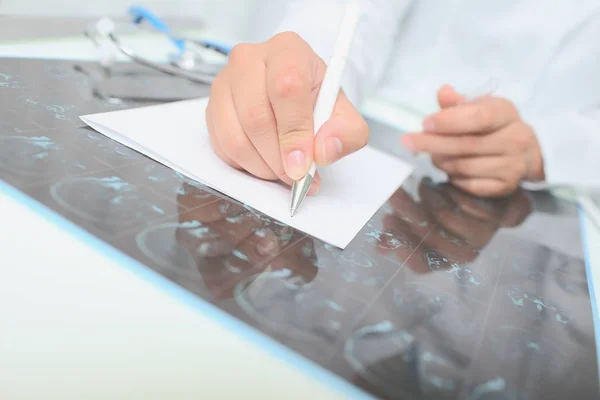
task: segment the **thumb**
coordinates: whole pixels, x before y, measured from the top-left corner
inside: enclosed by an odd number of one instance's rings
[[[344,157],[357,151],[364,147],[367,143],[369,138],[369,129],[366,122],[358,111],[346,97],[342,92],[339,93],[332,116],[319,130],[315,138],[315,147],[314,149],[315,161],[317,165],[328,165],[333,163]]]
[[[464,97],[455,91],[453,87],[449,85],[443,85],[438,91],[437,96],[439,105],[442,110],[446,108],[455,106],[464,101]]]

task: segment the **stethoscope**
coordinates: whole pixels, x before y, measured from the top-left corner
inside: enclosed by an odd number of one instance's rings
[[[108,18],[104,18],[86,27],[84,33],[94,44],[99,52],[100,63],[107,75],[110,75],[110,69],[116,62],[118,51],[135,62],[160,72],[190,80],[199,83],[210,84],[225,65],[231,48],[228,46],[205,40],[190,39],[179,35],[175,35],[167,25],[144,7],[134,6],[129,9],[132,24],[124,24],[118,24]],[[133,28],[132,23],[136,28],[141,28],[143,22],[149,23],[154,31],[164,34],[174,46],[175,51],[169,55],[169,63],[161,63],[153,61],[141,56],[120,41],[117,33]],[[207,61],[207,52],[216,57],[219,61]]]

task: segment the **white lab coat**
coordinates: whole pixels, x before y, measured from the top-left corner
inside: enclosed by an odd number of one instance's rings
[[[541,146],[545,164],[546,184],[586,187],[600,187],[600,42],[600,1],[590,0],[363,0],[363,18],[358,28],[344,79],[343,89],[358,107],[367,99],[379,99],[391,104],[400,112],[409,112],[423,117],[437,110],[436,91],[442,84],[448,83],[464,94],[476,92],[492,82],[496,85],[495,94],[511,100],[518,108],[524,120],[534,128]],[[294,31],[301,35],[324,60],[328,60],[344,10],[344,0],[292,0],[283,21],[277,31]]]

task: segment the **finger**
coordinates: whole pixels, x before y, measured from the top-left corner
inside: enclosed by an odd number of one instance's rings
[[[222,236],[230,241],[236,246],[253,233],[256,229],[260,228],[262,222],[255,219],[250,212],[244,211],[242,213],[228,217],[222,220],[211,223],[210,226]]]
[[[454,209],[455,205],[450,197],[446,195],[445,191],[443,189],[443,185],[434,182],[428,177],[420,180],[418,187],[418,193],[424,212],[431,216],[432,221],[435,223],[436,217],[435,219],[434,211],[441,209]]]
[[[255,232],[256,237],[257,235],[256,244],[256,250],[259,255],[264,256],[273,256],[277,254],[280,250],[280,242],[278,237],[272,230],[268,229],[260,229]]]
[[[219,86],[219,90],[214,91],[211,95],[214,100],[214,109],[212,123],[214,127],[215,137],[219,141],[220,147],[226,156],[230,158],[242,168],[251,174],[262,179],[270,180],[279,179],[276,175],[265,162],[245,134],[239,122],[233,100],[230,84],[224,79]]]
[[[488,197],[499,197],[507,195],[513,192],[517,189],[518,185],[511,185],[502,180],[491,178],[475,178],[471,179],[467,178],[457,178],[449,181],[454,185],[467,192],[477,196]]]
[[[479,134],[492,132],[501,128],[509,124],[519,117],[515,107],[512,103],[504,99],[496,97],[486,97],[474,102],[464,103],[454,107],[446,108],[426,118],[423,123],[423,127],[426,132],[430,132],[447,135]]]
[[[285,172],[281,158],[276,121],[267,92],[266,81],[266,66],[259,46],[242,44],[234,47],[230,55],[231,71],[231,83],[233,102],[243,131],[262,158],[274,173],[275,176],[289,185],[293,183]]]
[[[393,214],[388,214],[383,216],[382,220],[383,226],[383,232],[377,236],[376,245],[379,254],[386,254],[391,252],[395,253],[397,258],[402,262],[406,260],[422,240],[423,232],[415,232],[410,224]]]
[[[276,271],[286,270],[291,270],[293,275],[299,277],[303,278],[304,282],[308,283],[314,280],[320,270],[316,267],[318,260],[317,253],[314,247],[314,240],[311,236],[306,236],[292,246],[269,261],[269,265],[270,269]]]
[[[446,255],[450,258],[460,263],[471,262],[478,256],[479,252],[473,243],[470,243],[464,239],[464,237],[459,236],[441,226],[438,226],[430,232],[423,241],[420,248],[426,248],[435,249],[441,253]]]
[[[507,227],[512,227],[520,225],[532,211],[532,204],[528,194],[524,190],[518,189],[508,200],[508,205],[506,208],[501,220],[501,225]]]
[[[213,135],[209,134],[210,140],[213,150],[217,156],[227,163],[227,164],[236,169],[241,170],[245,170],[239,164],[234,161],[224,152],[222,148],[219,140]]]
[[[188,219],[179,225],[176,230],[176,238],[179,245],[188,250],[189,254],[193,256],[196,261],[198,256],[197,251],[198,247],[202,245],[205,242],[210,242],[220,240],[220,234],[209,226],[208,224],[196,224],[191,220]]]
[[[489,242],[496,232],[499,226],[495,221],[483,221],[469,216],[465,214],[460,214],[454,213],[449,210],[441,210],[438,215],[440,226],[446,231],[460,238],[476,248],[481,249]]]
[[[414,251],[421,243],[425,234],[422,232],[417,232],[405,221],[395,215],[389,214],[383,217],[383,229],[391,234],[383,238],[383,242],[379,244],[378,251],[385,254],[393,250],[398,260],[402,263],[408,262],[414,257],[411,257]],[[402,240],[399,240],[405,244],[398,246],[398,232],[401,233]],[[417,261],[417,265],[420,265],[419,261],[419,257],[412,261]]]
[[[437,96],[439,105],[442,109],[455,106],[459,104],[464,101],[464,97],[456,92],[452,86],[448,85],[443,85],[438,91]]]
[[[446,231],[451,233],[461,239],[474,244],[478,247],[483,242],[479,240],[487,241],[489,236],[487,232],[494,232],[497,228],[497,224],[492,221],[479,219],[467,214],[457,211],[457,205],[454,200],[450,195],[446,184],[438,187],[433,187],[424,181],[419,187],[419,196],[425,209],[431,217],[433,221]]]
[[[348,155],[353,153],[363,148],[367,144],[369,137],[369,129],[367,124],[361,115],[346,97],[344,93],[340,92],[337,99],[332,116],[319,130],[315,138],[315,162],[319,165],[329,165]]]
[[[438,227],[468,243],[477,248],[482,248],[492,237],[498,228],[498,223],[491,220],[482,220],[471,216],[461,212],[457,212],[451,209],[438,209],[433,212],[438,223]]]
[[[299,180],[307,173],[313,160],[314,139],[313,110],[314,104],[313,87],[317,86],[322,78],[323,71],[317,67],[319,62],[307,52],[290,49],[277,52],[267,60],[267,91],[275,116],[279,139],[280,151],[285,172],[292,180]]]
[[[231,254],[240,243],[253,233],[253,231],[259,227],[259,223],[246,215],[248,213],[242,213],[210,224],[211,229],[219,234],[219,238],[215,240],[205,242],[200,245],[197,250],[198,255],[202,257],[217,257]]]
[[[402,144],[410,150],[419,153],[429,153],[433,155],[448,156],[496,156],[501,155],[506,152],[507,143],[496,135],[490,135],[482,136],[478,135],[460,136],[445,136],[429,133],[414,134],[406,134],[401,137]]]
[[[413,228],[421,230],[430,228],[431,223],[429,218],[423,209],[422,205],[418,205],[408,193],[401,189],[400,188],[390,199],[390,203],[394,210],[395,215],[413,225]]]
[[[441,188],[431,186],[424,180],[419,186],[419,196],[425,210],[431,217],[432,223],[438,225],[438,229],[440,228],[464,242],[469,243],[478,248],[486,243],[497,228],[497,225],[489,221],[485,221],[460,212],[456,212],[456,205],[442,185]],[[456,248],[453,252],[457,252]]]
[[[507,171],[511,169],[510,160],[506,157],[500,156],[445,157],[435,156],[431,158],[434,165],[445,172],[451,177],[464,178],[496,178],[500,179],[507,174]]]
[[[227,256],[224,262],[227,269],[233,272],[240,271],[245,271],[263,265],[277,255],[280,246],[277,237],[274,233],[266,233],[268,229],[263,230],[258,230],[244,239],[236,248],[236,249]],[[265,243],[267,241],[270,243]]]
[[[480,198],[470,195],[461,189],[449,184],[445,189],[447,194],[462,211],[468,215],[483,220],[498,220],[504,212],[506,201],[491,202],[487,201],[487,204],[483,204]]]
[[[212,85],[211,94],[205,113],[210,142],[215,153],[224,161],[232,167],[236,169],[242,170],[242,167],[225,154],[216,135],[214,124],[213,123],[215,108],[219,110],[220,104],[214,105],[215,101],[219,101],[222,97],[212,94],[221,90],[216,82]]]

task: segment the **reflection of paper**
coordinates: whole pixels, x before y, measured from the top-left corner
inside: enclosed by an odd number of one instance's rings
[[[344,248],[410,174],[412,167],[401,160],[368,147],[326,168],[318,169],[322,179],[321,192],[316,196],[308,196],[294,217],[289,217],[290,189],[278,183],[263,181],[231,168],[215,155],[210,144],[204,117],[207,99],[198,99],[147,107],[83,116],[82,120],[97,131],[166,165],[286,224],[337,247]]]

